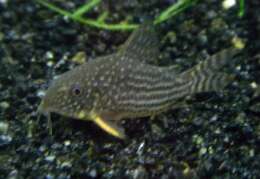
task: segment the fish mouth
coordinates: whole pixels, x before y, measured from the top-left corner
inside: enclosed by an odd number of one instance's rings
[[[44,108],[44,104],[45,103],[41,102],[37,109],[36,113],[39,114],[48,115],[46,114],[51,113],[46,109]]]
[[[47,119],[47,126],[49,134],[51,135],[53,134],[52,129],[51,115],[51,111],[44,107],[44,102],[42,101],[39,106],[36,112],[38,116],[37,119],[38,117],[37,122],[39,123],[41,115],[44,115]]]
[[[49,116],[51,112],[52,114],[53,112],[56,113],[60,113],[56,111],[58,110],[55,110],[51,108],[47,107],[48,105],[46,107],[46,104],[44,100],[42,101],[41,102],[37,109],[36,113],[40,115]]]
[[[59,111],[51,108],[50,110],[50,108],[46,108],[44,105],[44,102],[41,102],[37,109],[36,113],[39,115],[42,115],[48,118],[50,118],[50,114],[53,113],[61,114],[61,115],[63,114]]]
[[[43,100],[38,107],[36,113],[37,114],[40,116],[42,115],[48,118],[49,119],[50,119],[51,113],[59,114],[60,115],[69,117],[76,118],[76,116],[63,112],[62,110],[56,109],[52,107],[46,107],[45,103],[44,102]]]
[[[66,112],[62,110],[55,108],[46,106],[44,102],[43,100],[38,107],[36,113],[38,116],[39,119],[41,115],[45,116],[49,120],[51,117],[51,113],[53,113],[63,116],[75,119],[85,120],[90,118],[89,115],[85,114],[84,119],[79,118],[79,114],[77,113],[71,112],[73,111],[69,112]]]

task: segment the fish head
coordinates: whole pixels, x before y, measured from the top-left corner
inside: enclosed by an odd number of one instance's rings
[[[83,67],[79,67],[65,73],[61,75],[51,83],[50,87],[47,89],[46,93],[41,102],[38,108],[39,113],[47,115],[53,112],[64,116],[69,117],[80,119],[88,119],[88,115],[93,108],[94,107],[95,99],[96,94],[92,87],[92,83],[87,80],[90,79],[91,73],[87,74]]]

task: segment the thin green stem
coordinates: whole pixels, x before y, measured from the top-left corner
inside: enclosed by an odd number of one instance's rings
[[[65,16],[69,16],[72,14],[70,13],[69,12],[58,7],[52,4],[47,2],[48,1],[42,0],[35,0],[35,1],[51,10]]]
[[[181,0],[179,1],[175,4],[174,4],[161,13],[155,20],[154,23],[157,24],[162,22],[180,13],[181,12],[182,12],[189,7],[197,3],[197,0]]]
[[[103,12],[98,18],[97,21],[100,22],[104,22],[108,15],[108,11]]]
[[[75,16],[71,13],[58,7],[53,5],[53,4],[46,2],[48,1],[42,0],[36,0],[37,2],[46,7],[60,14],[68,17],[75,21],[88,25],[99,28],[110,30],[131,30],[137,28],[138,24],[108,24],[103,22],[99,22],[95,20],[79,17]]]
[[[82,15],[87,12],[99,3],[102,1],[100,0],[93,0],[79,8],[73,13],[70,12],[62,9],[50,3],[46,0],[35,0],[35,1],[51,10],[67,17],[73,20],[84,24],[98,28],[109,30],[132,30],[138,27],[138,24],[119,23],[117,24],[109,24],[104,21],[107,15],[106,13],[102,14],[101,14],[100,18],[94,19],[83,18]],[[154,24],[157,24],[167,20],[168,19],[182,12],[189,7],[197,3],[198,0],[181,0],[174,4],[161,13],[154,21]]]
[[[102,1],[100,0],[91,0],[91,1],[80,7],[74,11],[73,16],[76,17],[80,17],[84,14],[91,10],[91,9],[97,5]]]
[[[239,11],[238,15],[239,17],[243,17],[245,13],[245,0],[239,0]]]

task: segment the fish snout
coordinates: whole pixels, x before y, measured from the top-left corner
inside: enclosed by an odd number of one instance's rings
[[[37,109],[37,113],[39,114],[43,114],[44,116],[48,116],[49,114],[49,110],[48,110],[44,101],[43,99]]]
[[[52,125],[50,112],[46,106],[45,102],[44,101],[43,99],[38,107],[36,112],[38,116],[38,120],[37,118],[38,124],[41,116],[42,115],[44,115],[47,119],[47,126],[49,130],[49,134],[52,135]]]

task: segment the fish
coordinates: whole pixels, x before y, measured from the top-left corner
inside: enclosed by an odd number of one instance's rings
[[[220,71],[225,65],[232,62],[231,60],[237,55],[240,50],[234,47],[230,47],[213,54],[187,70],[181,71],[177,70],[174,65],[168,66],[159,66],[150,63],[158,60],[159,52],[159,42],[157,34],[153,25],[144,24],[135,30],[126,41],[116,52],[105,56],[100,56],[93,60],[78,66],[73,69],[62,74],[56,79],[53,80],[42,99],[38,108],[39,114],[44,114],[50,117],[50,113],[56,113],[73,119],[86,120],[92,121],[109,134],[120,139],[124,139],[127,137],[123,128],[120,124],[120,120],[127,119],[154,116],[173,108],[177,108],[186,97],[202,92],[221,91],[234,79],[234,75]]]

